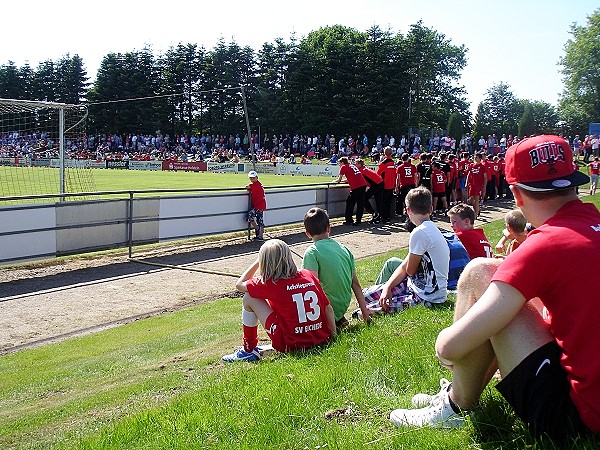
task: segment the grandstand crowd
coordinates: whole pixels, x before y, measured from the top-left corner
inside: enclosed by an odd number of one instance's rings
[[[377,163],[384,147],[389,146],[397,157],[406,151],[417,159],[421,153],[443,151],[456,154],[467,152],[472,155],[479,150],[493,157],[503,153],[511,145],[519,140],[518,136],[504,135],[498,137],[494,134],[474,139],[469,133],[457,140],[453,137],[433,133],[427,138],[422,138],[417,132],[397,139],[391,135],[378,135],[372,143],[366,135],[348,135],[337,138],[331,133],[325,136],[294,134],[265,135],[261,138],[256,134],[249,140],[246,134],[214,135],[209,134],[172,136],[159,134],[151,135],[135,134],[119,135],[115,134],[91,135],[79,140],[67,140],[65,149],[70,159],[121,160],[157,160],[202,161],[209,160],[221,162],[250,157],[252,150],[257,161],[309,163],[315,158],[319,159],[344,156],[365,158],[370,157]],[[44,158],[57,158],[59,154],[58,141],[45,133],[30,133],[9,132],[0,134],[0,157],[39,159]],[[588,162],[591,156],[598,155],[598,136],[586,136],[581,140],[578,135],[568,139],[576,156]]]

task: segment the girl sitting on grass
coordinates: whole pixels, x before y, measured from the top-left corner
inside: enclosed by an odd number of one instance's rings
[[[299,270],[293,260],[291,252],[287,244],[279,239],[272,239],[265,242],[260,248],[257,260],[245,270],[236,283],[236,288],[244,293],[242,313],[243,335],[243,346],[231,354],[225,355],[221,358],[226,362],[245,361],[256,361],[261,358],[258,345],[258,322],[260,321],[267,333],[275,350],[286,352],[312,347],[324,343],[336,335],[334,312],[318,280],[309,270]],[[258,269],[260,276],[254,277]]]

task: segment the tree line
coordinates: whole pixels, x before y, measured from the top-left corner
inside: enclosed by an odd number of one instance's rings
[[[589,17],[586,26],[572,25],[572,37],[565,46],[565,55],[560,61],[565,79],[565,88],[558,109],[549,103],[515,98],[507,84],[500,83],[489,88],[474,117],[470,115],[465,88],[460,83],[461,70],[466,65],[467,49],[462,45],[454,45],[445,35],[423,25],[421,21],[411,26],[405,35],[374,26],[363,32],[339,25],[320,28],[299,40],[293,33],[288,41],[278,38],[257,50],[221,40],[211,50],[192,43],[181,43],[161,54],[155,54],[150,47],[125,53],[110,53],[105,56],[92,84],[79,55],[66,55],[57,61],[45,61],[33,69],[27,64],[17,68],[13,62],[0,66],[0,97],[7,98],[89,104],[88,133],[189,134],[244,134],[247,130],[242,106],[246,103],[253,134],[260,127],[263,133],[333,134],[339,136],[366,134],[373,137],[385,134],[400,136],[410,130],[439,130],[458,138],[466,132],[475,136],[506,133],[520,136],[543,132],[561,132],[569,134],[586,134],[588,122],[597,121],[600,111],[600,72],[592,54],[600,55],[600,13],[599,9]]]

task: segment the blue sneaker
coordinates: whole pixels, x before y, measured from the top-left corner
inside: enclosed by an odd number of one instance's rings
[[[234,353],[225,355],[222,358],[223,361],[228,362],[245,361],[250,362],[254,362],[260,360],[260,355],[258,347],[254,348],[252,352],[246,352],[243,347],[239,347]]]

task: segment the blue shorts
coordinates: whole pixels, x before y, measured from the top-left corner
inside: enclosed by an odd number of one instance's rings
[[[263,214],[263,210],[252,209],[248,212],[247,217],[247,221],[251,223],[255,222],[260,226],[264,226]]]

